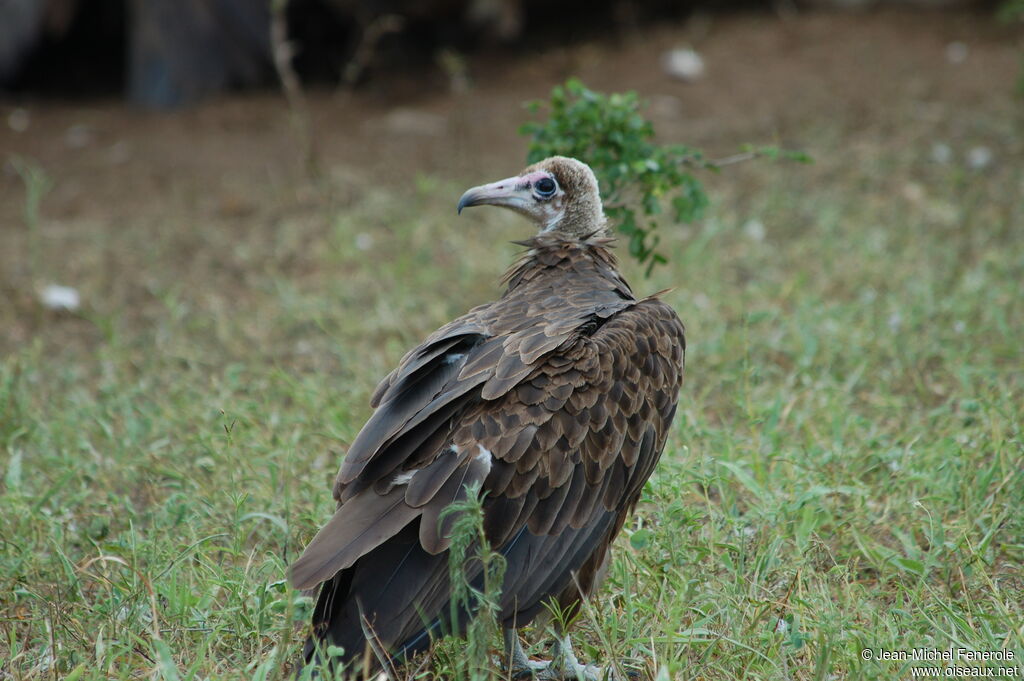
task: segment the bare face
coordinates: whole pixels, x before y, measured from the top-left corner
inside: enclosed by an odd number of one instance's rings
[[[548,231],[556,226],[564,214],[565,194],[553,173],[539,169],[528,173],[472,188],[465,192],[459,201],[458,208],[460,214],[463,208],[481,205],[492,205],[508,208],[522,214],[538,225],[541,231]]]
[[[461,198],[458,206],[459,212],[465,207],[481,205],[493,205],[510,209],[528,218],[536,225],[538,232],[559,235],[569,238],[582,238],[605,233],[606,226],[596,177],[587,165],[575,159],[555,156],[530,166],[516,176],[470,189]]]

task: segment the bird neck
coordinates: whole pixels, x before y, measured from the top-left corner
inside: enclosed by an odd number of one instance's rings
[[[507,293],[537,280],[564,277],[593,278],[595,287],[607,288],[609,284],[632,297],[630,289],[618,272],[616,259],[611,250],[614,240],[603,231],[580,238],[569,237],[556,233],[542,233],[526,240],[513,242],[530,249],[506,272],[504,280],[508,285]]]
[[[587,201],[578,201],[569,204],[551,223],[542,226],[540,234],[558,235],[567,240],[587,240],[593,237],[610,237],[611,235],[600,201],[595,202]]]

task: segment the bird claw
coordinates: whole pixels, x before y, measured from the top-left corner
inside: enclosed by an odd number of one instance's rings
[[[506,638],[509,664],[509,676],[514,681],[524,681],[531,679],[538,681],[617,681],[617,675],[611,671],[594,665],[582,665],[577,659],[567,636],[555,644],[553,659],[549,661],[536,661],[528,659],[513,631],[509,631]]]
[[[556,665],[552,662],[533,662],[530,670],[525,670],[537,681],[605,681],[605,670],[594,665],[584,665],[577,663],[570,666]],[[530,678],[530,676],[519,676],[520,679]]]

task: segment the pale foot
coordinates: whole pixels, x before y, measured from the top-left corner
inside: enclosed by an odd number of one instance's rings
[[[517,681],[532,679],[539,681],[604,681],[606,677],[605,670],[595,665],[582,665],[575,656],[568,635],[556,642],[552,649],[553,657],[552,661],[538,661],[530,660],[523,650],[516,631],[512,628],[504,631],[507,663],[511,678]],[[614,679],[614,675],[609,674],[607,679]]]

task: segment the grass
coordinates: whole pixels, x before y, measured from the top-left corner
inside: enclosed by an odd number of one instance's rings
[[[848,129],[835,121],[806,132],[806,146],[818,162],[810,168],[758,163],[713,178],[711,216],[697,226],[661,235],[670,262],[645,281],[634,264],[624,266],[639,293],[675,286],[667,297],[687,323],[690,349],[681,405],[668,449],[615,553],[607,584],[576,626],[578,651],[585,660],[621,660],[656,679],[910,679],[912,662],[862,659],[861,649],[1008,649],[1024,659],[1024,454],[1024,380],[1020,333],[1024,329],[1023,168],[1007,160],[984,173],[926,161],[926,135],[892,146],[884,134],[846,154]],[[367,394],[405,349],[452,316],[491,296],[525,226],[512,216],[482,212],[454,221],[452,206],[465,182],[425,175],[415,188],[362,186],[351,201],[297,207],[283,192],[262,197],[281,217],[199,226],[172,214],[124,230],[98,223],[74,234],[44,220],[38,229],[42,272],[60,273],[83,291],[84,310],[78,315],[41,312],[29,295],[1,301],[0,433],[0,679],[279,679],[294,652],[311,604],[285,585],[285,568],[332,510],[329,487],[341,455],[368,414]],[[420,673],[443,676],[454,664],[449,644]],[[26,248],[24,234],[4,234],[7,248]],[[32,290],[30,278],[16,272],[8,283]]]

